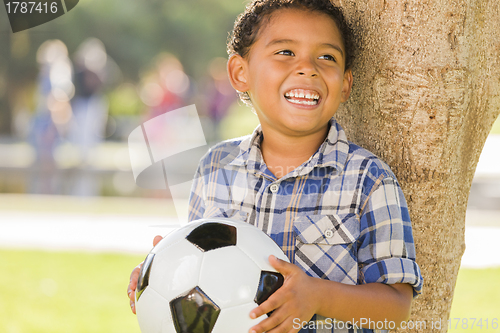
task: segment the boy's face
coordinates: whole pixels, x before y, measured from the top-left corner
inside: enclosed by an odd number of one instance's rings
[[[344,71],[344,49],[340,33],[334,21],[324,13],[293,9],[284,9],[273,12],[268,21],[264,21],[255,41],[246,57],[233,56],[229,61],[228,67],[231,81],[238,91],[247,91],[264,130],[269,129],[290,136],[302,136],[326,130],[329,119],[336,113],[340,103],[346,101],[349,95],[352,83],[352,75],[350,70]]]

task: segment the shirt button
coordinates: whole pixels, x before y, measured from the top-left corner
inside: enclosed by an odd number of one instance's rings
[[[279,189],[279,185],[277,184],[272,184],[270,187],[271,192],[273,193],[277,193]]]
[[[334,234],[333,230],[329,229],[325,231],[325,237],[327,238],[331,238],[335,235]]]

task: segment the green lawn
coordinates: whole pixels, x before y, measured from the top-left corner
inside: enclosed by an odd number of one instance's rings
[[[73,253],[53,252],[0,250],[0,332],[5,333],[109,333],[118,333],[139,332],[138,324],[128,305],[126,290],[130,273],[135,265],[145,258],[139,256],[107,254]]]
[[[130,271],[144,257],[131,255],[53,252],[14,250],[0,250],[0,333],[114,333],[140,332],[135,317],[130,311],[126,291]],[[464,322],[460,321],[457,330],[453,329],[449,332],[500,332],[500,328],[491,330],[491,319],[500,317],[500,288],[498,284],[500,277],[500,268],[478,270],[464,269],[460,271],[451,318],[477,318],[476,323],[482,317],[483,330],[476,326],[471,329],[472,319],[467,320],[468,329],[460,329]],[[490,329],[486,331],[485,322],[487,318]],[[452,328],[458,322],[452,319]]]
[[[459,272],[450,319],[450,332],[465,332],[469,333],[494,332],[500,332],[500,268],[492,268],[488,269],[463,269]],[[491,326],[496,324],[496,329]]]

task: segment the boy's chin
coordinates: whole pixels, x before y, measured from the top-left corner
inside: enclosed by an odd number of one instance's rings
[[[328,121],[314,122],[315,123],[309,122],[293,122],[289,124],[285,125],[283,129],[286,134],[287,132],[289,136],[302,137],[316,134],[320,132],[325,132],[325,128],[328,126],[329,118]]]

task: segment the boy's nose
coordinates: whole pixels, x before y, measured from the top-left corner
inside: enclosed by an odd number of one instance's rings
[[[309,60],[303,60],[298,64],[297,69],[297,73],[298,75],[309,76],[313,77],[318,76],[318,72],[315,67],[313,63]]]
[[[316,72],[311,72],[310,74],[304,71],[300,71],[296,74],[303,75],[314,77],[318,75]]]

